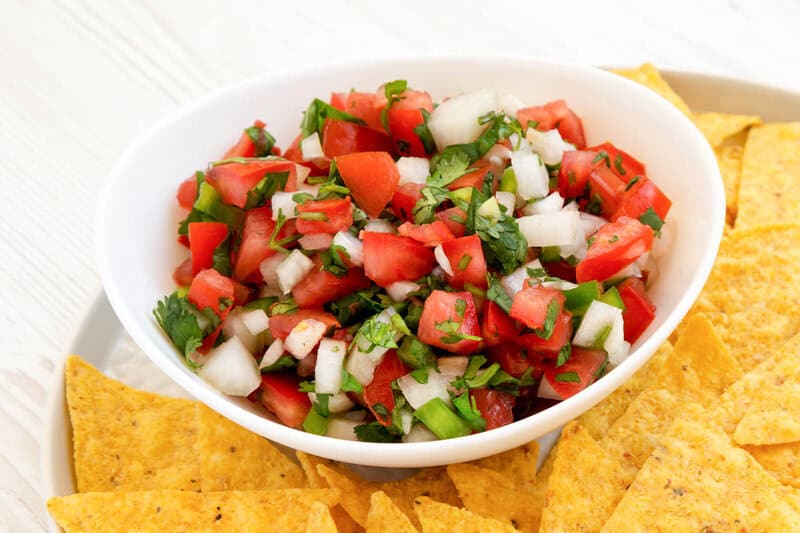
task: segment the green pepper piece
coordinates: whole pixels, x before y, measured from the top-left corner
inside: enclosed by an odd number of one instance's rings
[[[441,398],[434,398],[423,405],[414,412],[414,416],[421,421],[440,439],[446,439],[469,435],[471,432],[469,425],[449,408]]]
[[[579,284],[576,288],[562,291],[566,298],[565,307],[571,312],[573,316],[583,316],[588,308],[592,301],[600,298],[600,285],[598,281],[593,280]]]

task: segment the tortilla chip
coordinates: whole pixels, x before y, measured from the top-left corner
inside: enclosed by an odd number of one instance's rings
[[[706,313],[724,342],[743,370],[750,370],[800,330],[800,314],[796,309],[796,302],[800,301],[800,232],[800,225],[788,225],[765,226],[743,230],[738,229],[723,237],[718,258],[710,276],[700,296],[687,315],[687,319],[698,312]]]
[[[188,400],[168,398],[133,389],[107,377],[77,356],[70,356],[66,363],[66,392],[73,432],[74,463],[78,492],[162,489],[200,490],[200,462],[197,447],[198,430],[197,415],[197,404]]]
[[[68,533],[76,532],[141,531],[258,531],[305,532],[311,506],[318,501],[326,505],[334,505],[338,500],[338,491],[327,489],[289,489],[274,491],[251,491],[199,492],[169,490],[84,493],[49,499],[47,508],[58,524]]]
[[[306,476],[306,480],[310,488],[329,488],[330,486],[326,480],[317,472],[317,465],[322,464],[340,472],[346,472],[345,468],[333,461],[308,454],[300,451],[296,451],[296,456]],[[340,533],[348,533],[357,531],[361,529],[359,525],[354,521],[341,505],[331,507],[330,511]]]
[[[453,482],[466,509],[474,513],[497,520],[515,527],[521,531],[533,532],[537,531],[541,513],[540,509],[534,507],[531,503],[531,498],[529,493],[523,490],[519,490],[512,479],[495,471],[468,464],[455,464],[447,467],[447,474]]]
[[[744,446],[744,448],[765,470],[782,484],[796,488],[800,488],[800,443],[794,442],[793,443],[759,446]]]
[[[306,525],[306,533],[338,533],[337,527],[329,510],[328,506],[316,500],[311,506],[309,510],[308,519]]]
[[[732,144],[714,149],[720,172],[723,182],[726,198],[726,221],[729,226],[733,226],[738,212],[738,203],[739,187],[741,174],[742,158],[744,150],[741,145]]]
[[[576,422],[571,422],[563,429],[548,486],[547,495],[541,519],[541,531],[575,532],[598,531],[613,511],[627,488],[627,483],[621,470],[621,465],[599,446],[586,429]]]
[[[528,505],[531,516],[531,527],[532,531],[538,531],[540,526],[541,517],[546,497],[549,484],[549,479],[552,473],[555,458],[557,454],[558,443],[556,442],[537,473],[536,482],[530,490],[528,494]]]
[[[439,501],[459,506],[461,503],[451,482],[443,468],[431,468],[423,470],[412,476],[402,480],[383,482],[371,482],[361,479],[353,473],[345,474],[323,464],[319,464],[317,468],[319,473],[332,487],[340,490],[342,494],[341,504],[355,522],[365,528],[370,505],[370,497],[373,492],[384,491],[392,500],[399,509],[405,513],[414,524],[418,526],[414,512],[414,498],[420,495],[427,495]]]
[[[736,220],[736,228],[748,228],[770,223],[793,222],[800,220],[800,154],[800,122],[768,124],[751,129],[744,150],[738,201],[738,212]]]
[[[389,531],[396,533],[417,533],[417,529],[412,524],[410,520],[392,501],[383,491],[375,491],[370,498],[370,506],[366,523],[366,533],[381,533]]]
[[[611,71],[614,73],[629,79],[642,85],[652,90],[670,102],[683,113],[691,118],[692,114],[687,104],[673,90],[669,85],[661,76],[655,66],[649,63],[645,63],[638,67],[633,69],[616,69]]]
[[[626,410],[630,404],[642,390],[654,384],[664,362],[673,349],[671,342],[665,342],[644,366],[610,395],[577,419],[595,440],[603,438],[611,426]]]
[[[683,418],[678,419],[644,466],[604,527],[603,531],[630,531],[631,524],[652,524],[652,530],[663,531],[753,531],[753,524],[762,523],[769,508],[778,508],[784,519],[796,523],[800,518],[800,509],[778,482],[770,476],[744,451],[735,447],[721,429],[707,423]],[[694,416],[702,416],[702,407],[686,405],[686,410]]]
[[[518,531],[512,527],[492,519],[479,516],[472,513],[468,510],[437,502],[427,497],[420,497],[415,500],[415,510],[424,533],[514,533]],[[383,531],[395,531],[391,528]]]
[[[711,112],[702,112],[700,113],[694,113],[692,117],[695,124],[705,137],[713,148],[716,148],[723,144],[727,139],[753,126],[761,124],[761,118],[753,115],[739,115]]]
[[[789,443],[799,441],[800,427],[800,383],[785,383],[766,394],[761,393],[745,414],[739,423],[733,435],[735,442],[741,445],[764,445]]]
[[[201,460],[200,488],[204,491],[239,490],[263,490],[293,488],[301,488],[305,486],[305,477],[301,468],[264,438],[238,425],[201,404],[198,408],[199,424],[199,438],[197,449]]]
[[[536,468],[539,451],[538,441],[533,441],[527,444],[514,448],[505,452],[467,463],[469,464],[495,471],[513,480],[518,487],[530,489],[536,484]]]

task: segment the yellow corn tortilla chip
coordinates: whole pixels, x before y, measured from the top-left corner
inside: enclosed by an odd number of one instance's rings
[[[505,524],[511,525],[521,531],[532,532],[537,531],[540,518],[541,510],[531,505],[530,495],[527,491],[518,489],[512,479],[491,470],[468,464],[455,464],[447,467],[447,473],[457,489],[465,508],[474,513],[497,520]]]
[[[627,488],[627,483],[622,472],[621,465],[599,446],[586,429],[576,422],[570,422],[562,431],[548,486],[547,496],[542,514],[540,531],[573,532],[598,531],[613,511]]]
[[[198,427],[196,403],[187,400],[168,398],[133,389],[107,377],[77,356],[70,356],[66,363],[66,393],[73,433],[74,462],[78,492],[165,489],[200,490],[200,463],[197,448]]]
[[[637,371],[633,376],[610,395],[577,419],[595,440],[601,439],[612,425],[626,410],[630,404],[642,390],[654,384],[664,362],[673,349],[671,342],[664,342],[644,366]]]
[[[629,531],[633,524],[647,524],[650,531],[754,531],[753,524],[764,522],[764,514],[771,508],[778,508],[783,519],[792,523],[800,523],[800,509],[784,488],[758,465],[748,453],[735,447],[721,429],[697,420],[680,418],[675,423],[639,473],[602,530],[606,532]],[[692,418],[702,416],[702,407],[686,405],[685,408]]]
[[[378,483],[366,481],[351,473],[345,474],[323,464],[319,464],[317,468],[319,473],[329,484],[333,488],[339,489],[342,494],[341,504],[355,522],[365,528],[370,505],[370,497],[373,492],[384,491],[401,511],[403,511],[416,526],[416,517],[414,513],[414,498],[420,495],[427,495],[439,501],[459,506],[461,502],[452,483],[443,468],[428,468],[406,479]]]
[[[732,144],[714,149],[720,172],[723,182],[726,198],[726,221],[729,226],[733,226],[738,212],[738,204],[739,186],[741,174],[742,157],[744,151],[742,145]]]
[[[742,445],[759,445],[782,444],[800,441],[800,411],[800,383],[784,383],[772,390],[766,391],[762,390],[755,401],[748,409],[734,432],[733,437],[736,443]]]
[[[770,474],[781,483],[788,486],[800,489],[800,443],[796,442],[790,443],[760,446],[744,446],[745,450]]]
[[[552,473],[554,461],[557,454],[558,444],[557,442],[551,449],[549,454],[545,459],[536,475],[536,480],[534,484],[530,489],[528,493],[528,505],[531,516],[531,531],[538,531],[540,526],[541,517],[546,497],[549,484],[549,479]]]
[[[716,148],[723,144],[726,140],[753,126],[761,124],[761,118],[753,115],[740,115],[712,112],[701,112],[699,113],[694,113],[692,117],[695,124],[705,137],[713,148]]]
[[[297,451],[296,456],[306,476],[306,480],[309,487],[314,488],[329,488],[330,486],[326,480],[321,476],[317,470],[317,465],[322,464],[340,472],[346,472],[346,469],[333,461]],[[330,511],[340,533],[348,533],[360,530],[360,526],[354,521],[341,505],[331,507]]]
[[[199,440],[196,446],[200,457],[200,488],[204,491],[239,490],[262,490],[292,488],[300,488],[305,486],[305,477],[301,468],[264,438],[238,425],[201,404],[198,408],[199,422]]]
[[[417,529],[413,525],[409,518],[401,511],[383,491],[375,491],[370,498],[370,506],[366,523],[366,533],[382,533],[390,531],[394,533],[417,533]]]
[[[688,106],[682,99],[669,85],[661,76],[655,66],[649,63],[645,63],[638,67],[631,69],[616,69],[611,71],[614,73],[629,79],[642,85],[652,90],[670,102],[683,113],[691,118],[691,112]]]
[[[48,504],[49,512],[66,533],[81,532],[85,533],[117,531],[190,531],[194,532],[219,531],[244,531],[305,532],[309,513],[313,504],[317,501],[329,506],[338,502],[338,491],[327,489],[289,489],[274,491],[249,491],[199,492],[170,490],[152,491],[127,491],[86,493],[49,499]]]
[[[735,228],[748,228],[770,223],[793,222],[800,220],[800,143],[800,122],[768,124],[751,129],[744,150],[738,200],[738,211]]]
[[[309,509],[308,519],[306,525],[306,533],[338,533],[337,527],[329,510],[328,506],[318,501],[312,503]]]
[[[536,481],[536,468],[539,451],[538,441],[533,442],[511,449],[507,451],[468,463],[469,464],[495,471],[513,480],[518,487],[529,489],[533,487]]]
[[[475,515],[468,510],[437,502],[427,497],[420,497],[415,500],[415,508],[423,533],[513,533],[518,531],[510,526],[496,520]],[[384,531],[394,531],[392,528]]]
[[[800,231],[800,224],[765,226],[743,230],[737,229],[723,237],[718,258],[710,276],[700,296],[687,315],[687,319],[697,313],[706,313],[724,342],[743,370],[750,370],[800,330],[800,314],[795,303],[800,300]]]

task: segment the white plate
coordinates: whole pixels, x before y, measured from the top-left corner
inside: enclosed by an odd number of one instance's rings
[[[167,395],[186,397],[186,393],[162,373],[135,345],[122,328],[105,296],[101,294],[94,303],[68,352],[79,354],[106,374],[137,388]],[[800,120],[800,94],[743,81],[692,73],[664,71],[663,76],[687,102],[692,109],[759,115],[766,121],[785,121]],[[48,403],[41,459],[45,492],[49,496],[68,495],[75,491],[72,464],[71,431],[65,402],[63,373],[60,367],[51,388]],[[557,431],[538,439],[544,455],[551,447],[558,435]],[[373,479],[383,476],[396,477],[397,470],[370,469],[368,473]],[[58,527],[50,520],[50,531],[59,532]]]

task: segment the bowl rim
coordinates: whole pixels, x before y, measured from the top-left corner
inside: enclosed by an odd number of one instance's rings
[[[98,264],[105,292],[120,321],[137,344],[160,369],[190,394],[217,412],[252,431],[294,449],[341,461],[372,466],[397,467],[423,467],[475,459],[504,451],[532,440],[531,427],[537,427],[536,435],[542,435],[559,427],[583,413],[613,392],[650,358],[678,325],[697,298],[711,271],[722,237],[725,221],[725,196],[715,157],[706,140],[690,119],[660,96],[634,82],[593,66],[568,62],[548,60],[520,54],[462,54],[391,55],[378,58],[349,60],[281,70],[243,80],[208,93],[180,107],[148,129],[126,148],[106,178],[97,212],[95,240]],[[588,76],[599,76],[627,86],[649,102],[650,106],[681,124],[692,143],[701,144],[706,152],[705,167],[699,173],[718,177],[711,185],[716,192],[707,204],[712,213],[716,212],[709,233],[710,239],[696,269],[678,302],[662,324],[621,364],[601,378],[602,387],[594,383],[579,393],[533,415],[493,430],[453,439],[414,443],[376,443],[345,440],[311,434],[287,426],[241,408],[209,387],[197,387],[198,382],[172,363],[150,337],[143,320],[126,305],[123,292],[117,284],[107,246],[111,239],[110,225],[103,223],[112,217],[113,198],[123,184],[124,171],[134,160],[139,151],[158,131],[189,116],[220,98],[266,84],[292,83],[311,73],[318,75],[332,74],[339,69],[368,68],[389,63],[397,66],[462,62],[466,60],[485,62],[516,64],[524,63],[541,68],[564,68]]]

